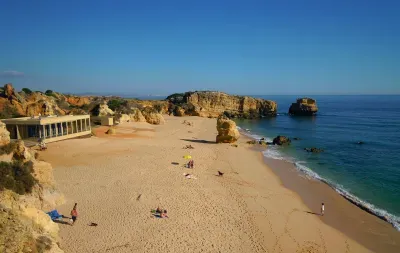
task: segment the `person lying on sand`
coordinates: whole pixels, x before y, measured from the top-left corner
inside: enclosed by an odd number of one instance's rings
[[[151,211],[155,217],[162,218],[168,218],[167,214],[167,210],[165,209],[163,210],[158,207],[156,208],[158,209],[154,210]]]

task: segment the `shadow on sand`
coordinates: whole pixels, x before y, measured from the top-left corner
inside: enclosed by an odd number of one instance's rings
[[[215,144],[217,143],[214,141],[201,140],[193,139],[180,139],[182,140],[190,142],[199,143]]]
[[[70,223],[62,220],[52,220],[56,223],[57,223],[65,225],[72,225]],[[68,217],[63,217],[66,218]]]
[[[309,214],[317,215],[320,216],[320,214],[318,213],[307,211],[303,211]]]
[[[172,165],[179,165],[179,163],[177,162],[171,162]]]

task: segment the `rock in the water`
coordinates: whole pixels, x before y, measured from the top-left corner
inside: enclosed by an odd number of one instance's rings
[[[292,141],[288,138],[284,136],[278,136],[274,138],[272,143],[275,145],[289,145],[291,142]]]
[[[355,143],[361,145],[364,144],[366,143],[362,141],[359,141]]]
[[[220,116],[217,121],[217,128],[218,134],[216,138],[216,142],[219,143],[231,143],[235,142],[239,139],[240,135],[240,134],[236,126],[236,123],[233,121],[224,116]]]
[[[304,148],[305,151],[313,153],[319,153],[324,152],[324,150],[319,148],[313,147],[311,148]]]
[[[6,145],[10,143],[10,134],[7,130],[6,128],[6,124],[4,124],[4,123],[0,121],[0,146]]]
[[[257,143],[256,140],[251,140],[246,142],[248,143],[246,144],[252,144],[253,145]]]
[[[309,116],[314,115],[317,113],[318,109],[316,102],[316,100],[309,98],[301,98],[297,99],[296,103],[292,103],[289,109],[289,113],[290,115]]]
[[[163,124],[165,123],[165,121],[162,115],[159,113],[153,108],[149,107],[145,107],[142,111],[142,113],[148,123],[156,125]]]
[[[301,138],[295,137],[294,136],[293,140],[301,140]]]

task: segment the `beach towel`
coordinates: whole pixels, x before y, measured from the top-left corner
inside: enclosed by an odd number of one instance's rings
[[[63,218],[63,215],[59,214],[57,210],[53,210],[47,213],[48,214],[54,222],[55,219],[56,220]]]

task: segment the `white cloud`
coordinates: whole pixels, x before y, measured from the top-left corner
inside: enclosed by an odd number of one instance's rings
[[[22,72],[17,71],[13,70],[5,70],[7,71],[0,72],[0,77],[23,77],[24,75],[24,73]]]

